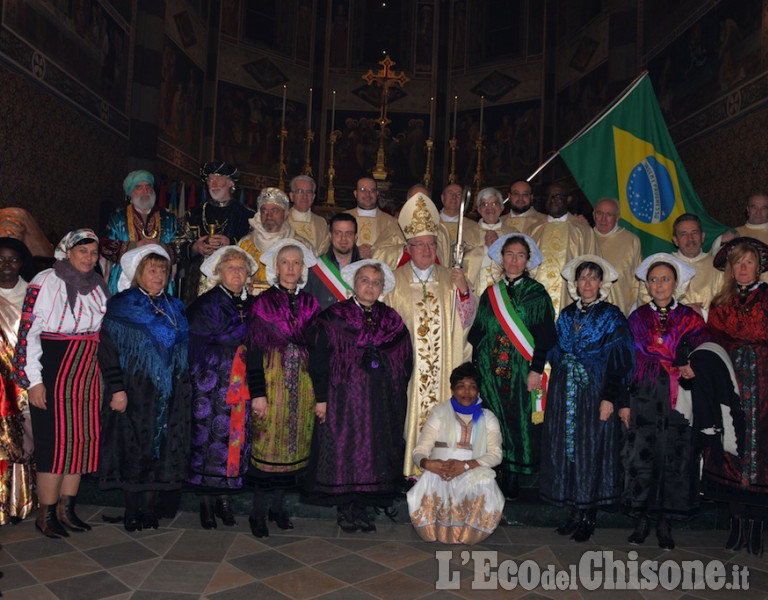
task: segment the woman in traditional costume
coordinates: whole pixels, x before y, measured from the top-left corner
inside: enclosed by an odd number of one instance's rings
[[[96,471],[99,445],[99,409],[101,386],[97,357],[99,334],[109,294],[103,277],[94,270],[99,258],[98,237],[90,228],[71,231],[62,239],[55,250],[56,264],[33,278],[27,290],[14,358],[14,377],[19,386],[27,390],[35,445],[34,454],[37,472],[37,492],[39,503],[36,528],[49,538],[68,537],[67,528],[73,531],[86,531],[92,528],[75,514],[76,497],[82,474]]]
[[[315,392],[317,421],[315,427],[309,470],[305,486],[307,503],[337,506],[337,522],[343,531],[372,531],[376,528],[366,512],[366,506],[389,507],[402,481],[402,444],[407,398],[407,388],[412,369],[413,357],[409,332],[397,312],[378,300],[394,289],[394,275],[387,265],[377,260],[367,259],[349,264],[342,269],[342,278],[354,290],[352,298],[332,305],[317,318],[311,329],[309,366]]]
[[[562,270],[562,275],[575,302],[561,311],[556,324],[558,344],[549,352],[548,359],[552,366],[543,430],[542,446],[547,449],[541,458],[540,493],[544,500],[557,506],[572,506],[570,518],[555,531],[561,535],[570,535],[575,542],[586,542],[595,529],[597,508],[609,508],[619,503],[621,497],[620,462],[620,446],[621,434],[619,414],[628,412],[628,383],[634,363],[633,342],[626,319],[619,308],[605,301],[612,283],[619,276],[611,264],[596,255],[583,255],[568,262]]]
[[[125,501],[124,528],[129,531],[158,528],[157,493],[162,492],[172,497],[178,493],[188,472],[191,418],[189,373],[187,361],[188,325],[182,302],[166,294],[171,259],[165,249],[156,244],[148,244],[125,253],[121,259],[122,272],[119,288],[126,290],[109,300],[102,330],[99,358],[107,396],[102,415],[103,427],[99,471],[101,489],[123,489]]]
[[[421,432],[412,459],[424,473],[407,495],[408,508],[416,533],[426,541],[437,541],[448,544],[475,544],[487,538],[500,523],[505,500],[497,484],[494,469],[502,460],[502,436],[498,419],[490,410],[483,408],[479,392],[481,385],[480,371],[470,363],[464,363],[452,371],[450,378],[452,398],[435,406],[432,410]]]
[[[23,303],[28,283],[24,276],[31,278],[31,255],[25,244],[16,238],[0,237],[0,525],[21,520],[29,515],[33,507],[34,473],[32,467],[33,440],[27,395],[13,380],[13,355],[18,333]]]
[[[190,330],[189,357],[192,388],[192,449],[188,482],[194,485],[201,497],[199,518],[204,529],[217,528],[216,515],[228,526],[236,525],[229,498],[243,487],[243,476],[248,469],[251,446],[251,427],[252,401],[248,389],[245,372],[247,321],[253,299],[245,290],[246,281],[258,268],[249,254],[237,246],[225,246],[210,255],[201,265],[201,271],[215,287],[198,298],[187,310]]]
[[[543,376],[547,353],[556,343],[553,306],[546,289],[529,276],[528,270],[537,267],[541,261],[541,254],[533,239],[523,234],[515,233],[502,236],[489,248],[489,256],[504,269],[504,277],[500,282],[488,287],[481,297],[477,315],[469,333],[469,341],[474,347],[473,362],[485,375],[481,384],[481,396],[500,421],[503,441],[503,461],[500,468],[504,494],[510,499],[518,496],[518,474],[529,475],[538,472],[540,460],[541,423],[543,419],[543,399],[545,383]]]
[[[741,406],[746,416],[744,451],[740,457],[726,452],[714,445],[705,455],[704,488],[709,497],[729,503],[731,519],[730,530],[725,549],[735,551],[745,547],[751,553],[758,556],[763,554],[764,526],[768,513],[768,335],[768,286],[759,279],[761,273],[768,271],[768,246],[754,238],[740,237],[732,240],[721,248],[715,259],[715,267],[725,270],[723,289],[713,300],[709,312],[708,326],[719,344],[723,346],[730,356],[740,388]]]
[[[293,529],[293,524],[284,505],[284,492],[299,485],[298,477],[308,465],[315,414],[315,399],[307,364],[307,335],[310,322],[320,311],[318,301],[301,290],[307,279],[308,268],[314,266],[316,260],[310,250],[296,240],[284,239],[275,244],[259,258],[266,267],[267,279],[272,287],[259,294],[253,304],[248,321],[248,351],[246,360],[249,391],[254,401],[253,437],[249,475],[255,479],[256,487],[249,523],[254,536],[268,537],[264,506],[265,491],[273,490],[272,504],[267,517],[282,529]]]
[[[646,282],[651,301],[633,312],[628,320],[634,340],[636,370],[630,384],[630,413],[622,412],[622,420],[629,418],[629,429],[623,451],[625,478],[624,494],[632,516],[636,517],[635,529],[628,539],[630,544],[642,544],[650,531],[651,519],[656,519],[656,530],[659,546],[666,551],[675,547],[670,520],[688,520],[698,509],[698,462],[689,420],[676,409],[681,368],[673,366],[678,346],[683,338],[694,348],[709,339],[704,319],[691,308],[681,304],[675,299],[695,273],[693,268],[669,254],[657,253],[646,258],[636,270],[636,276]]]

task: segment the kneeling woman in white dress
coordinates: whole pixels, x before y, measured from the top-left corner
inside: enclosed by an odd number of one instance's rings
[[[474,544],[483,540],[493,532],[500,522],[505,500],[496,482],[493,467],[499,465],[502,458],[500,425],[493,412],[483,408],[479,397],[480,373],[471,363],[465,363],[452,371],[450,378],[452,398],[435,406],[429,415],[413,452],[413,461],[424,472],[417,483],[407,494],[409,513],[416,531],[424,541],[438,541],[448,544]]]

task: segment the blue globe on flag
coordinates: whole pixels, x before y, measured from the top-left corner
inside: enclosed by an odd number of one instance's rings
[[[653,156],[647,156],[643,161],[639,163],[632,169],[627,182],[626,190],[628,205],[633,215],[640,221],[646,223],[659,223],[665,221],[673,211],[675,204],[675,195],[673,183],[667,168]]]

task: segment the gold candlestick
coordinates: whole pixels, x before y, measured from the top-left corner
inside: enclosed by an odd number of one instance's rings
[[[329,205],[335,205],[335,194],[334,181],[335,177],[334,158],[334,149],[337,141],[341,135],[341,131],[335,130],[329,134],[330,152],[328,174],[328,186],[326,203]]]
[[[304,167],[303,174],[304,175],[312,177],[313,175],[311,165],[311,144],[314,139],[314,132],[308,129],[306,134],[305,141],[305,163]]]
[[[449,183],[453,184],[457,184],[456,165],[456,153],[458,145],[456,136],[455,136],[449,140],[449,143],[451,151],[451,167],[449,177]]]
[[[285,191],[285,176],[287,175],[287,171],[285,161],[285,142],[287,138],[287,130],[283,127],[280,134],[280,143],[279,166],[279,173],[278,186],[281,191]]]
[[[426,160],[426,165],[425,172],[423,178],[423,183],[426,188],[429,189],[431,188],[431,183],[432,179],[431,170],[433,147],[434,142],[431,137],[426,140],[427,155]]]
[[[473,181],[476,187],[475,191],[476,197],[480,190],[483,178],[482,173],[482,158],[483,138],[481,134],[476,141],[477,159],[477,163],[476,172]]]

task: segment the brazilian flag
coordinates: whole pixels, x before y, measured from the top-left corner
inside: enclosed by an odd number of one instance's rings
[[[656,252],[668,252],[675,249],[671,241],[674,220],[683,213],[694,213],[701,219],[705,235],[705,251],[716,237],[728,229],[707,214],[689,179],[673,143],[660,109],[648,74],[644,73],[590,126],[567,143],[559,153],[592,205],[605,196],[618,199],[621,207],[621,225],[639,236],[645,257]]]

